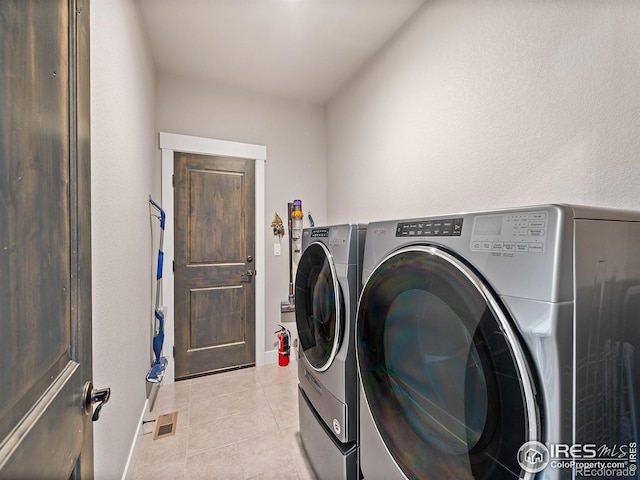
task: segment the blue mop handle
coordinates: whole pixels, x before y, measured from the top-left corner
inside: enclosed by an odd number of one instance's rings
[[[163,266],[164,255],[163,248],[163,240],[165,227],[166,213],[153,199],[149,198],[150,204],[159,211],[160,215],[160,225],[161,229],[160,242],[158,254],[157,273],[156,281],[158,281],[162,278]]]
[[[160,249],[158,253],[157,271],[157,275],[156,279],[159,280],[162,278],[164,253]]]
[[[166,215],[164,210],[154,201],[150,197],[149,201],[151,204],[153,206],[159,211],[160,215],[160,225],[162,230],[166,229],[165,228],[165,223]]]
[[[153,339],[153,349],[155,357],[157,363],[160,359],[163,345],[164,337],[164,318],[161,312],[157,310],[155,312],[155,317],[157,321],[156,333]]]

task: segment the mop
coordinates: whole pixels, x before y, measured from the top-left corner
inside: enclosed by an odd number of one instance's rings
[[[152,343],[155,357],[155,361],[146,376],[146,380],[151,383],[161,383],[168,361],[165,357],[161,356],[164,339],[164,334],[165,308],[159,306],[162,277],[163,263],[164,252],[163,254],[163,241],[166,215],[163,209],[150,197],[149,202],[159,213],[160,227],[160,238],[158,256],[156,281],[157,279],[154,318],[154,335]]]

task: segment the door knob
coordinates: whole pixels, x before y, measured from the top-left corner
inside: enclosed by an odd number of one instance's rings
[[[253,270],[247,270],[247,272],[240,275],[244,278],[240,281],[243,283],[249,283],[251,282],[251,278],[255,275],[256,272]]]
[[[96,422],[99,418],[101,409],[109,400],[111,392],[110,393],[110,388],[98,389],[94,389],[92,382],[87,382],[84,387],[83,396],[83,408],[86,416],[91,413],[93,405],[97,405],[92,416],[92,421]]]

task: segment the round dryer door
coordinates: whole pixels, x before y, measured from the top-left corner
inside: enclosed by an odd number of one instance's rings
[[[312,368],[318,371],[324,371],[329,368],[339,348],[342,331],[342,323],[343,301],[333,262],[330,253],[324,244],[318,242],[310,245],[303,253],[298,265],[295,284],[295,313],[299,342],[305,357]]]
[[[514,327],[493,295],[476,273],[451,254],[434,247],[416,246],[402,249],[387,257],[374,271],[365,285],[359,302],[357,325],[357,347],[358,365],[367,406],[380,436],[400,470],[410,479],[485,479],[532,478],[532,474],[522,469],[518,460],[520,446],[540,438],[540,423],[531,371]]]

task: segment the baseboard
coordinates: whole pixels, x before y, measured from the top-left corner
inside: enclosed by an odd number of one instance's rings
[[[138,427],[136,431],[121,480],[133,480],[134,473],[138,450],[144,432],[143,429],[143,422],[148,409],[149,400],[147,399],[144,404],[138,423]]]
[[[278,362],[278,354],[277,350],[272,350],[268,351],[265,351],[264,358],[265,365],[273,364]]]

